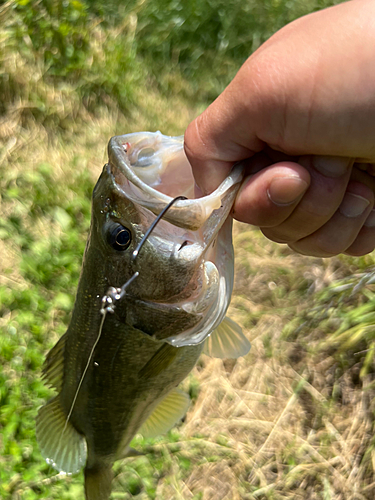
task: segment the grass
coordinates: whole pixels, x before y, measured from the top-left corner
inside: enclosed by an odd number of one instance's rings
[[[215,3],[189,14],[186,26],[167,35],[172,17],[154,19],[162,3],[129,3],[127,13],[110,16],[95,24],[103,6],[102,2],[70,3],[70,15],[81,11],[80,27],[92,57],[82,62],[79,54],[58,52],[54,60],[45,59],[46,40],[36,40],[37,31],[29,7],[36,17],[48,9],[49,30],[58,30],[53,9],[57,2],[7,2],[0,7],[3,22],[0,31],[0,87],[5,97],[0,114],[0,497],[5,500],[82,499],[82,475],[67,477],[55,474],[42,459],[35,440],[35,418],[38,408],[52,394],[39,380],[45,355],[67,328],[89,224],[91,190],[106,158],[105,148],[110,136],[140,130],[157,130],[177,136],[232,73],[199,80],[200,57],[188,72],[194,48],[204,50],[222,33],[230,42],[216,53],[215,65],[235,69],[244,54],[231,45],[236,37],[225,24],[225,6],[205,43],[202,31],[190,38],[191,20],[202,19],[203,27],[213,19]],[[271,500],[356,500],[375,498],[374,399],[374,315],[375,291],[372,272],[375,257],[319,259],[295,255],[284,246],[269,242],[255,229],[236,223],[234,234],[236,257],[236,280],[230,315],[242,325],[253,346],[248,356],[237,361],[215,360],[203,356],[183,386],[193,401],[184,423],[158,439],[145,441],[138,436],[133,446],[146,454],[116,463],[113,499]],[[259,14],[259,34],[243,44],[248,51],[285,21],[326,4],[322,2],[248,2],[246,15]],[[231,2],[232,28],[236,30],[242,4]],[[132,49],[122,56],[119,48],[126,38]],[[64,39],[78,45],[75,29]],[[109,12],[116,12],[116,2],[108,2]],[[137,25],[131,24],[129,15],[137,14]],[[188,39],[189,46],[184,54],[181,48]],[[152,47],[153,35],[161,42]],[[174,2],[172,12],[183,4]],[[118,79],[122,71],[130,78]],[[98,73],[105,66],[108,74]]]

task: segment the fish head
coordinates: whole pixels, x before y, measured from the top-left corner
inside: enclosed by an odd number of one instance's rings
[[[177,347],[200,344],[224,318],[230,300],[233,284],[232,222],[230,212],[243,177],[242,167],[237,165],[219,187],[211,195],[198,197],[191,167],[184,153],[182,137],[168,137],[159,133],[141,132],[112,138],[108,145],[109,162],[105,165],[93,193],[93,209],[91,231],[84,259],[90,258],[90,251],[95,253],[95,272],[104,273],[106,282],[109,286],[120,287],[138,271],[138,276],[127,289],[125,296],[117,302],[114,313],[120,321],[140,330],[157,340],[167,342]],[[178,195],[188,198],[176,201],[157,224],[140,249],[138,255],[134,253],[140,242],[158,214]]]

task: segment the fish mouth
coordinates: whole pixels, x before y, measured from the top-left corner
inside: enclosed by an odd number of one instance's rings
[[[136,205],[157,215],[176,197],[183,196],[188,198],[176,201],[163,217],[163,221],[167,221],[170,229],[160,238],[163,242],[161,251],[167,251],[174,263],[181,262],[196,270],[188,276],[183,292],[174,297],[170,297],[166,302],[159,301],[161,307],[167,304],[187,314],[196,316],[196,324],[184,331],[162,339],[175,346],[195,345],[204,341],[207,336],[224,318],[229,303],[233,285],[233,252],[231,238],[231,219],[229,215],[243,178],[243,167],[237,164],[227,177],[214,192],[206,196],[199,196],[199,191],[196,187],[191,167],[185,155],[183,145],[183,137],[168,137],[160,133],[142,132],[113,137],[108,144],[109,165],[115,186],[119,193]],[[146,304],[145,297],[139,297]]]
[[[221,219],[228,216],[243,177],[243,169],[242,165],[236,165],[227,177],[214,192],[206,196],[196,197],[195,183],[191,168],[183,150],[183,136],[175,137],[164,136],[159,132],[154,133],[143,132],[114,137],[109,141],[108,150],[110,164],[116,168],[115,181],[129,199],[158,215],[176,196],[184,196],[190,199],[177,201],[168,211],[163,218],[175,226],[195,231],[201,228],[212,214],[214,210],[218,210],[217,216]]]

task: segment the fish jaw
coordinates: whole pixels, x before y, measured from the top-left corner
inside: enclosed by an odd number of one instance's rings
[[[211,289],[209,295],[205,300],[185,302],[182,307],[185,311],[194,312],[201,318],[198,323],[190,328],[185,330],[179,334],[168,337],[166,341],[176,347],[191,346],[199,344],[205,341],[212,331],[216,329],[225,317],[232,296],[234,277],[234,252],[232,242],[232,219],[228,217],[221,228],[217,237],[216,248],[209,248],[211,253],[216,254],[216,258],[210,257],[216,262],[215,269],[217,270],[218,280],[216,287]],[[206,305],[205,309],[202,308],[202,304]]]
[[[94,191],[93,208],[94,224],[103,235],[103,228],[119,223],[131,229],[133,237],[129,250],[120,255],[112,251],[103,251],[103,255],[108,254],[108,284],[119,288],[138,270],[139,276],[129,287],[125,296],[116,307],[116,313],[124,322],[143,331],[157,340],[165,341],[177,347],[200,344],[222,320],[229,304],[233,283],[233,254],[230,212],[243,177],[242,167],[237,165],[219,187],[208,196],[194,198],[195,184],[190,165],[184,153],[182,137],[168,137],[158,133],[145,132],[115,137],[109,143],[109,162],[105,167]],[[130,256],[155,218],[173,198],[181,195],[189,195],[193,199],[179,200],[167,212],[146,241],[134,262]],[[168,325],[162,321],[163,313],[170,319]]]
[[[236,165],[227,177],[214,192],[209,195],[195,199],[195,182],[191,167],[183,150],[183,136],[173,137],[165,136],[158,132],[143,132],[113,137],[109,142],[108,148],[109,162],[114,168],[116,182],[127,198],[158,215],[172,199],[178,196],[184,196],[194,199],[180,200],[171,207],[163,218],[176,226],[195,231],[202,228],[216,209],[220,211],[215,215],[221,218],[226,217],[231,209],[236,194],[243,177],[243,169],[241,165]],[[148,151],[147,162],[143,154],[144,150]],[[231,197],[231,191],[234,186],[235,195]]]

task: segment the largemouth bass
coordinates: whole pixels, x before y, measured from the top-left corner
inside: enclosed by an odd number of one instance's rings
[[[233,286],[232,222],[229,214],[242,179],[242,169],[238,165],[212,195],[195,199],[195,185],[190,166],[184,154],[182,137],[166,137],[159,133],[144,132],[111,138],[109,145],[109,159],[93,191],[92,218],[72,318],[67,331],[47,356],[43,371],[46,382],[56,389],[59,394],[39,410],[36,426],[37,437],[42,454],[53,467],[68,474],[75,473],[84,467],[86,500],[106,500],[110,497],[113,461],[133,454],[129,444],[136,433],[153,436],[166,432],[186,413],[190,398],[175,387],[191,372],[202,351],[217,357],[237,357],[247,353],[250,347],[239,326],[225,317]],[[110,287],[119,288],[132,279],[125,292],[118,295],[109,315],[102,307],[102,298]],[[176,197],[181,195],[190,198],[177,201],[164,215],[149,236],[143,237],[159,213]]]

